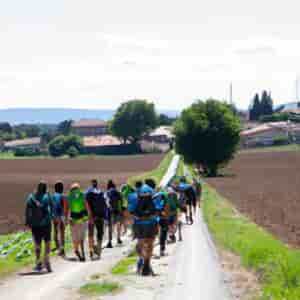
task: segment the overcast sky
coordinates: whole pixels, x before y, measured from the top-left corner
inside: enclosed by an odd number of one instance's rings
[[[247,107],[254,93],[263,89],[271,90],[275,103],[295,100],[296,75],[300,73],[300,34],[299,1],[289,0],[282,1],[260,0],[243,1],[233,0],[179,0],[118,0],[53,0],[49,1],[33,0],[0,0],[0,108],[17,107],[63,107],[86,108],[114,108],[122,101],[134,98],[144,98],[154,101],[159,108],[180,109],[187,106],[196,98],[205,99],[209,97],[220,99],[229,99],[229,82],[233,82],[233,94],[235,103],[242,108]]]

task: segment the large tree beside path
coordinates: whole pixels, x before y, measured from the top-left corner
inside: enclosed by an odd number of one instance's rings
[[[216,176],[219,168],[228,162],[233,156],[238,146],[240,134],[240,124],[238,116],[235,116],[228,104],[210,99],[205,102],[201,101],[196,102],[190,107],[182,112],[180,118],[176,121],[174,130],[176,147],[177,152],[182,155],[187,162],[201,165],[209,176]]]
[[[145,100],[132,100],[122,104],[117,110],[112,121],[110,125],[111,132],[116,136],[120,138],[124,143],[138,143],[144,135],[150,131],[155,128],[157,121],[157,117],[155,111],[154,104],[149,102]]]

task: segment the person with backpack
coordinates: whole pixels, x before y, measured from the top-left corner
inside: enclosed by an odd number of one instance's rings
[[[134,188],[131,185],[127,184],[123,184],[120,189],[121,191],[123,201],[122,208],[122,224],[124,228],[124,234],[126,233],[128,228],[132,222],[130,212],[129,214],[128,207],[128,199],[129,195],[135,192]]]
[[[64,214],[65,208],[65,197],[63,193],[64,191],[64,186],[62,182],[56,182],[54,188],[55,192],[53,193],[51,197],[53,212],[53,222],[54,236],[55,246],[56,246],[55,250],[59,250],[58,255],[61,256],[65,256],[65,248],[64,250],[65,242],[65,218]]]
[[[66,213],[65,215],[70,217],[70,222],[74,251],[78,259],[82,262],[86,261],[84,245],[85,238],[88,225],[88,220],[93,224],[93,219],[88,201],[86,201],[84,193],[82,192],[78,183],[72,184],[68,199],[68,205],[66,209]]]
[[[108,205],[108,222],[109,240],[107,246],[107,248],[112,248],[112,239],[114,227],[116,226],[117,232],[117,244],[121,245],[122,244],[121,235],[122,213],[122,202],[123,204],[122,196],[120,192],[116,187],[115,183],[111,180],[109,180],[107,186],[106,196]]]
[[[139,258],[137,265],[137,273],[145,276],[154,275],[151,265],[151,258],[153,253],[154,243],[155,238],[158,232],[158,211],[154,202],[153,197],[155,191],[148,185],[140,181],[136,182],[136,191],[128,196],[128,208],[129,212],[133,215],[133,228],[135,239],[136,237],[138,241],[137,246],[137,251]]]
[[[92,186],[87,189],[85,196],[86,196],[86,200],[90,208],[91,212],[91,218],[88,223],[88,237],[89,241],[90,257],[92,261],[94,258],[95,253],[99,260],[101,257],[103,236],[104,234],[104,220],[106,216],[107,212],[107,207],[105,198],[103,193],[98,187],[98,181],[95,179],[91,181]],[[94,234],[96,229],[97,244],[95,245]]]
[[[43,270],[44,266],[48,272],[53,272],[50,263],[51,239],[52,215],[52,206],[50,196],[47,191],[47,184],[44,182],[40,182],[37,187],[36,192],[30,194],[26,201],[26,225],[31,229],[34,242],[35,250],[36,264],[33,271],[40,272]],[[41,250],[43,240],[45,244],[44,251],[44,260],[42,263],[41,254]]]
[[[167,199],[169,206],[170,210],[169,211],[169,216],[168,229],[170,242],[176,243],[176,236],[177,224],[179,228],[179,240],[182,240],[180,229],[181,231],[181,229],[179,224],[180,220],[178,222],[178,212],[180,208],[180,205],[176,191],[172,188],[168,187],[167,191],[168,195]]]

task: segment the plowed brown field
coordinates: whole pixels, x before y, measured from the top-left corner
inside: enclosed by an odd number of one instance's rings
[[[223,195],[237,207],[239,211],[249,216],[253,221],[262,226],[277,236],[283,241],[295,246],[300,246],[300,153],[296,152],[270,152],[262,153],[257,152],[255,153],[246,153],[238,154],[234,161],[226,169],[227,176],[212,179],[208,179],[208,183],[214,187]]]
[[[7,160],[0,160],[0,191],[1,195],[0,202],[0,234],[11,232],[23,228],[24,205],[26,196],[33,191],[37,183],[41,180],[47,181],[51,192],[55,182],[61,179],[64,183],[67,191],[72,182],[79,182],[83,188],[87,187],[91,179],[96,178],[101,182],[103,188],[108,179],[114,179],[117,184],[125,183],[128,178],[153,169],[157,167],[162,158],[162,155],[146,155],[144,156],[134,156],[98,159],[29,159]]]

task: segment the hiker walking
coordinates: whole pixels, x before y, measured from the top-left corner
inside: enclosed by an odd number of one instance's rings
[[[86,260],[84,247],[84,243],[86,235],[88,225],[87,221],[93,222],[91,211],[88,203],[85,199],[84,193],[82,192],[78,183],[72,184],[68,199],[68,205],[66,215],[70,217],[70,221],[72,237],[75,254],[79,260],[79,261],[83,262]]]
[[[167,190],[168,194],[167,200],[169,205],[169,214],[168,229],[170,242],[176,242],[176,236],[177,226],[181,226],[182,225],[178,225],[178,212],[180,208],[180,205],[176,191],[172,188],[170,187],[169,186]],[[181,232],[181,228],[179,228],[179,240],[182,240]]]
[[[98,187],[98,181],[95,179],[91,181],[91,187],[88,188],[86,192],[86,200],[90,208],[91,214],[90,219],[88,223],[88,235],[90,255],[91,260],[93,260],[95,255],[100,259],[101,257],[103,236],[104,234],[104,220],[107,213],[107,207],[105,198],[103,193]],[[95,245],[95,229],[96,231],[97,242]]]
[[[36,264],[33,271],[40,272],[43,270],[44,266],[48,272],[53,272],[50,263],[51,239],[51,230],[52,208],[50,196],[47,192],[47,184],[44,182],[40,182],[37,187],[36,192],[30,194],[26,201],[26,225],[31,229],[35,248]],[[44,249],[44,258],[43,263],[41,257],[41,249],[43,240],[45,244]]]
[[[61,256],[65,256],[65,217],[64,213],[66,204],[65,205],[66,199],[63,193],[64,191],[64,186],[62,182],[56,182],[54,188],[55,192],[53,193],[51,197],[53,212],[53,223],[54,235],[55,249],[53,250],[59,250],[58,255]]]
[[[128,196],[128,208],[129,212],[133,215],[133,228],[135,239],[136,237],[138,241],[137,246],[137,252],[140,257],[137,266],[137,272],[144,276],[153,275],[153,271],[151,267],[151,259],[153,252],[154,245],[154,241],[158,231],[158,226],[157,211],[153,200],[153,196],[155,192],[150,186],[140,181],[136,182],[136,191]]]
[[[115,183],[111,180],[109,180],[107,186],[106,196],[108,205],[108,226],[109,240],[107,246],[107,248],[112,248],[112,241],[114,228],[116,227],[117,233],[117,244],[121,245],[122,244],[121,235],[122,213],[122,196],[119,190],[117,190]]]

